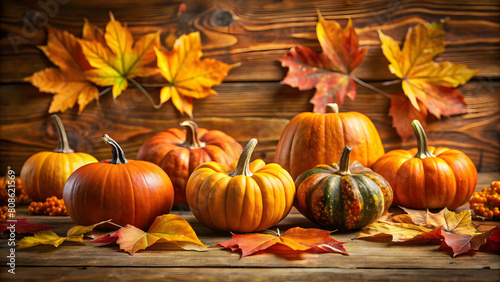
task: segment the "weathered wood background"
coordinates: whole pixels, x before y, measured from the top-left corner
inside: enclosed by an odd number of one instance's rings
[[[194,117],[201,127],[224,130],[244,145],[253,136],[260,140],[255,157],[271,161],[282,130],[290,118],[301,112],[313,110],[309,101],[315,91],[303,91],[280,84],[286,73],[278,61],[291,47],[301,44],[320,51],[315,32],[318,9],[327,20],[336,20],[343,25],[351,17],[361,39],[360,45],[370,47],[366,58],[356,71],[357,76],[389,93],[401,92],[400,85],[384,86],[383,81],[396,79],[387,69],[388,63],[381,51],[377,33],[379,29],[401,42],[408,28],[417,24],[449,18],[445,39],[449,44],[445,52],[437,60],[447,60],[483,70],[460,89],[468,103],[469,113],[429,123],[428,130],[429,142],[433,145],[457,148],[467,153],[481,172],[500,171],[500,66],[500,6],[497,0],[480,0],[451,2],[447,0],[427,1],[396,0],[344,1],[314,1],[308,0],[278,1],[260,0],[244,1],[218,0],[210,1],[108,0],[48,0],[44,1],[11,0],[0,2],[0,96],[0,168],[10,164],[18,172],[26,159],[34,153],[56,147],[56,137],[48,111],[52,95],[39,92],[36,88],[22,81],[25,77],[52,64],[36,46],[45,45],[47,40],[45,26],[49,24],[80,36],[84,17],[103,28],[109,19],[108,12],[112,11],[116,19],[126,23],[136,35],[161,29],[162,40],[173,32],[177,35],[193,31],[201,32],[204,55],[229,63],[241,63],[240,67],[232,70],[224,83],[213,88],[220,94],[194,102]],[[140,92],[131,88],[114,102],[110,95],[103,96],[99,102],[92,102],[79,116],[75,107],[60,115],[65,125],[73,148],[93,154],[100,160],[110,156],[108,147],[99,140],[105,132],[120,142],[129,158],[134,158],[140,145],[155,133],[177,125],[188,116],[179,115],[169,101],[159,110],[154,110]],[[392,121],[388,114],[390,100],[358,84],[356,101],[348,101],[341,107],[341,111],[360,111],[371,118],[381,134],[386,150],[415,147],[414,137],[403,143],[392,127]],[[181,3],[186,5],[185,13],[177,14]],[[158,99],[158,89],[148,89],[153,94]]]

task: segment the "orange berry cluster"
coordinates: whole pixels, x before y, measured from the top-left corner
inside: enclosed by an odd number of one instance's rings
[[[496,181],[491,183],[489,188],[484,188],[479,192],[475,192],[469,201],[471,209],[473,210],[476,215],[482,216],[487,218],[491,218],[500,219],[500,181]]]
[[[32,202],[28,208],[29,214],[34,215],[32,214],[38,215],[61,216],[67,216],[68,214],[63,199],[59,199],[55,196],[47,198],[45,202]]]
[[[10,217],[16,214],[14,209],[14,211],[13,214],[8,212],[8,206],[2,206],[0,209],[0,221],[7,220],[5,219],[10,219]]]

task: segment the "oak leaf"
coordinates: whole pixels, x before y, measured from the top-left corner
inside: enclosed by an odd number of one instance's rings
[[[200,99],[217,93],[211,87],[221,83],[228,73],[235,65],[229,65],[214,59],[208,58],[201,60],[202,54],[202,49],[200,36],[199,32],[194,32],[189,34],[180,36],[174,43],[171,51],[162,51],[156,48],[157,64],[163,77],[168,81],[168,85],[161,89],[160,98],[160,105],[171,99],[173,104],[181,113],[185,113],[192,117],[193,105],[193,98]]]
[[[41,244],[46,245],[52,245],[57,247],[66,241],[77,242],[83,242],[84,234],[89,232],[93,230],[97,226],[108,223],[112,220],[106,220],[93,225],[85,226],[75,226],[69,229],[66,236],[62,237],[58,235],[54,232],[49,230],[37,232],[32,236],[22,238],[17,245],[19,249],[31,247],[36,246]]]
[[[243,257],[251,255],[260,252],[271,252],[274,250],[279,249],[281,253],[287,253],[300,254],[306,252],[334,252],[349,255],[343,246],[344,242],[339,242],[333,239],[330,235],[330,231],[312,228],[308,229],[304,229],[299,227],[295,227],[288,230],[283,234],[276,236],[268,234],[257,233],[249,234],[233,234],[232,239],[213,246],[221,246],[225,248],[230,248],[232,251],[241,250]]]
[[[104,43],[100,34],[91,32],[85,33],[85,37],[93,39],[92,41],[82,40],[80,41],[83,53],[85,57],[93,69],[85,71],[85,77],[96,84],[102,86],[112,86],[112,93],[114,98],[118,97],[128,86],[128,81],[136,77],[143,77],[153,75],[159,71],[155,68],[147,66],[155,60],[154,48],[160,47],[159,32],[147,34],[138,39],[135,43],[132,35],[130,31],[118,21],[114,17],[110,12],[110,20],[107,24],[104,34]]]
[[[18,219],[12,219],[0,221],[0,235],[4,233],[6,230],[10,232],[14,231],[19,234],[26,233],[31,233],[31,234],[53,228],[53,227],[43,224],[29,223],[27,219],[25,218],[22,218]]]
[[[383,53],[390,63],[388,70],[402,80],[402,89],[413,107],[418,110],[423,110],[419,103],[423,104],[428,112],[438,118],[467,112],[467,107],[463,95],[455,88],[465,83],[475,75],[480,70],[471,70],[466,65],[448,62],[434,62],[434,58],[445,50],[443,21],[426,25],[421,24],[409,29],[402,49],[395,40],[379,31],[379,36]],[[405,117],[404,112],[395,110],[391,107],[393,114],[393,126],[400,132],[409,132],[410,123],[398,122]]]
[[[359,239],[390,242],[420,244],[441,244],[439,250],[449,250],[453,257],[458,255],[477,251],[486,241],[491,235],[490,231],[482,233],[477,230],[472,220],[471,211],[467,210],[457,213],[444,209],[437,213],[432,213],[427,210],[415,210],[403,208],[406,214],[397,215],[371,224],[355,237]]]
[[[117,243],[120,247],[120,248],[132,255],[139,250],[143,250],[155,244],[164,243],[172,243],[186,250],[205,251],[207,248],[198,238],[195,232],[186,220],[179,216],[172,214],[168,214],[166,215],[158,216],[150,227],[147,232],[137,228],[132,225],[127,225],[121,228],[113,234],[108,234],[100,238],[95,239],[91,242],[95,242],[104,244]]]
[[[359,39],[355,31],[350,18],[344,30],[336,21],[327,21],[318,13],[318,22],[316,26],[316,34],[323,51],[320,55],[308,48],[300,45],[291,49],[284,57],[280,59],[282,66],[289,68],[286,76],[280,83],[287,84],[293,87],[297,87],[301,90],[305,90],[316,88],[316,92],[310,102],[314,105],[314,112],[324,113],[326,104],[334,102],[341,105],[347,96],[353,101],[356,95],[355,78],[352,73],[355,68],[361,63],[365,56],[367,49],[359,49]]]
[[[46,46],[39,47],[44,53],[58,68],[47,68],[38,72],[24,79],[31,83],[41,91],[55,94],[49,108],[49,113],[54,113],[59,111],[63,112],[78,103],[80,112],[94,99],[98,97],[99,91],[85,76],[84,71],[91,69],[91,67],[84,57],[78,39],[73,35],[65,31],[49,26],[47,26],[48,34],[48,41]],[[84,25],[84,29],[90,30],[92,28]]]

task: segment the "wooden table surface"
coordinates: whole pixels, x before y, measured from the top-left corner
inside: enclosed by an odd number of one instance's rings
[[[6,240],[0,240],[0,281],[14,280],[82,280],[93,281],[126,280],[156,280],[163,279],[181,281],[206,280],[313,280],[385,280],[466,281],[498,281],[500,277],[500,260],[498,254],[478,252],[472,255],[464,255],[453,258],[445,252],[438,250],[438,245],[400,245],[372,242],[361,240],[353,240],[357,232],[350,233],[332,233],[333,239],[346,242],[345,247],[350,256],[333,253],[319,254],[307,254],[301,259],[279,256],[272,254],[260,254],[240,259],[240,253],[222,249],[218,247],[210,248],[205,252],[174,250],[149,249],[138,252],[132,256],[115,246],[98,246],[86,239],[84,244],[80,243],[65,242],[58,248],[51,246],[40,246],[16,251],[16,274],[12,275],[7,272],[6,257],[9,253]],[[189,211],[174,211],[190,223],[203,243],[208,246],[230,239],[230,233],[217,233],[201,225]],[[16,218],[27,218],[30,222],[47,224],[56,228],[52,229],[61,236],[75,223],[68,217],[29,216],[26,207],[18,207]],[[310,222],[294,209],[289,216],[275,227],[283,231],[296,226],[314,227]],[[500,173],[480,173],[478,188],[487,187],[491,181],[500,179]],[[475,221],[480,224],[500,225],[498,221]]]

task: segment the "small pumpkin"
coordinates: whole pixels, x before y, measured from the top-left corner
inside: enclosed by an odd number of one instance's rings
[[[197,166],[205,162],[214,161],[227,165],[234,163],[238,158],[242,150],[242,146],[231,137],[221,131],[198,128],[197,124],[191,120],[187,120],[179,124],[187,129],[185,131],[175,128],[171,128],[163,132],[157,134],[145,142],[138,151],[137,159],[153,162],[158,165],[168,174],[172,181],[175,192],[174,206],[178,206],[187,203],[185,192],[186,183],[190,175]]]
[[[48,151],[40,152],[33,155],[23,164],[20,174],[21,182],[26,193],[33,201],[45,201],[46,198],[53,196],[62,198],[63,191],[66,180],[75,170],[84,165],[90,163],[97,162],[97,159],[90,155],[85,153],[74,152],[69,146],[67,136],[60,118],[56,115],[51,115],[55,123],[58,136],[58,147],[52,152]]]
[[[393,198],[392,190],[389,183],[381,176],[357,161],[349,162],[349,158],[352,148],[346,146],[343,150],[339,162],[329,165],[321,164],[301,174],[295,182],[297,188],[296,199],[296,207],[304,216],[316,224],[328,229],[352,230],[362,228],[373,222],[390,208]]]
[[[373,169],[388,180],[394,190],[394,204],[416,209],[440,209],[446,207],[452,211],[469,200],[477,185],[477,170],[470,158],[461,151],[444,147],[436,148],[428,145],[427,137],[423,128],[418,120],[414,120],[411,124],[417,137],[417,147],[406,151],[402,149],[390,151],[383,156],[374,164]]]
[[[169,213],[173,205],[174,193],[172,184],[167,174],[158,166],[150,162],[142,161],[127,160],[121,147],[107,135],[102,138],[112,148],[112,160],[94,163],[83,166],[74,172],[68,179],[64,188],[63,199],[69,214],[75,223],[86,226],[110,219],[115,223],[122,226],[129,224],[141,229],[147,229],[153,222],[157,216]],[[113,229],[108,224],[104,229]]]
[[[290,172],[294,179],[303,172],[310,169],[319,164],[329,164],[337,161],[344,146],[347,145],[354,149],[351,158],[360,162],[366,166],[371,166],[378,158],[384,154],[384,148],[378,132],[371,120],[363,114],[358,112],[347,112],[339,113],[337,104],[328,104],[326,110],[327,114],[305,112],[298,115],[291,119],[284,129],[278,143],[275,156],[274,161]]]
[[[195,217],[203,224],[213,229],[218,230],[237,232],[252,232],[264,230],[275,225],[287,215],[292,207],[295,193],[295,188],[293,180],[287,171],[277,164],[265,164],[264,160],[258,159],[250,163],[252,153],[257,143],[257,139],[251,139],[244,149],[234,169],[218,162],[210,162],[202,164],[194,170],[189,179],[186,188],[187,201]]]

